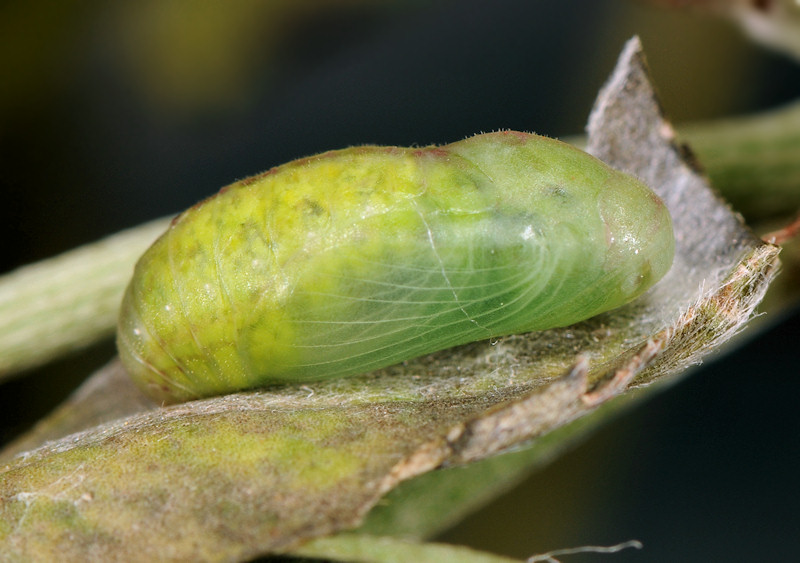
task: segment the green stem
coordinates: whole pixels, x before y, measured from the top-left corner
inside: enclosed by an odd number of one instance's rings
[[[800,101],[781,108],[750,116],[697,124],[679,128],[679,137],[689,145],[706,171],[712,183],[734,207],[752,222],[794,213],[800,208]]]
[[[519,560],[470,549],[466,547],[434,543],[419,543],[386,536],[381,537],[350,534],[342,534],[337,536],[320,538],[312,541],[293,551],[293,555],[325,559],[334,559],[340,561],[373,561],[385,563],[412,561],[419,563],[457,563],[508,563],[521,562]]]
[[[169,220],[161,219],[134,228],[41,262],[18,269],[0,278],[0,381],[20,371],[40,365],[60,356],[112,335],[123,290],[131,276],[134,264],[147,247],[167,226]]]

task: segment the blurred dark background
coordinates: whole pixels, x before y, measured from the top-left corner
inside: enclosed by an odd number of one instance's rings
[[[13,1],[0,4],[0,273],[56,254],[155,217],[175,213],[233,181],[292,159],[328,149],[368,143],[406,145],[450,142],[481,131],[514,128],[559,137],[581,133],[594,98],[614,64],[623,43],[635,33],[641,37],[668,115],[680,123],[747,113],[793,100],[800,94],[800,64],[753,44],[727,22],[621,0],[561,0],[439,1],[293,0],[179,3],[145,0],[134,3]],[[565,561],[793,561],[800,550],[800,473],[797,362],[798,312],[772,315],[736,352],[726,355],[615,420],[569,454],[441,538],[515,556],[586,544],[610,544],[636,538],[646,549],[605,555],[563,557]],[[0,386],[0,438],[4,443],[30,426],[115,352],[108,342]]]

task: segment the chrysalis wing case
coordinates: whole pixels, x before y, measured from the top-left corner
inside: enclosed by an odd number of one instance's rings
[[[510,131],[480,135],[442,147],[412,148],[364,146],[329,152],[291,162],[234,184],[180,215],[139,261],[123,300],[117,343],[123,363],[140,388],[159,401],[174,402],[277,383],[307,381],[358,374],[438,350],[481,339],[569,325],[631,301],[662,277],[672,264],[674,243],[670,217],[662,201],[641,183],[564,143],[534,135]]]

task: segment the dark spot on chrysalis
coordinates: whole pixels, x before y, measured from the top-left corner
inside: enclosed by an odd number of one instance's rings
[[[316,201],[307,199],[304,202],[306,207],[305,211],[315,216],[319,216],[325,214],[325,208]]]

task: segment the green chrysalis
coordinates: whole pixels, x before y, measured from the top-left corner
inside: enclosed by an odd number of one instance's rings
[[[481,135],[441,147],[409,148],[365,146],[333,151],[289,163],[231,185],[178,216],[139,261],[123,300],[117,343],[123,363],[140,388],[159,401],[175,402],[283,382],[301,382],[358,374],[471,341],[568,325],[628,303],[665,275],[673,260],[674,244],[670,217],[662,201],[639,181],[560,141],[524,133],[508,131]]]

